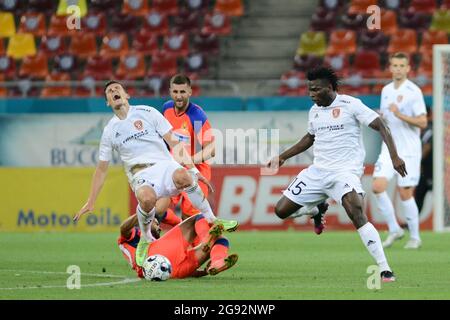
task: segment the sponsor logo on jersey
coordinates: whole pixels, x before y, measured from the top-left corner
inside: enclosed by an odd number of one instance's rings
[[[117,138],[121,135],[119,134],[121,133],[117,132],[116,131],[115,138]]]
[[[319,116],[318,113],[316,113],[314,118],[316,119],[320,117]]]
[[[332,110],[332,114],[334,118],[338,118],[340,114],[340,108],[336,108]]]
[[[339,100],[339,102],[344,102],[342,103],[350,104],[350,101],[344,100]]]
[[[134,123],[135,128],[140,131],[144,130],[143,129],[143,122],[140,120],[136,120]]]
[[[402,102],[403,98],[403,96],[402,95],[398,95],[397,98],[397,102],[400,103]]]

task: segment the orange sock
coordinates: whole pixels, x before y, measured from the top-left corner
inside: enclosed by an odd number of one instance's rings
[[[164,217],[162,221],[164,223],[173,226],[178,225],[181,221],[181,219],[176,215],[172,209],[168,208]]]
[[[210,254],[211,263],[213,264],[217,261],[218,262],[220,262],[228,256],[229,243],[227,239],[225,238],[218,238],[212,248]]]
[[[197,235],[200,239],[201,240],[205,239],[209,234],[210,225],[209,224],[203,216],[204,215],[197,215],[195,218],[195,223],[194,228],[195,226],[195,231]]]

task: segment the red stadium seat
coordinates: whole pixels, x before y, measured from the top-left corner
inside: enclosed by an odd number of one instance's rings
[[[137,31],[138,23],[137,17],[131,15],[123,14],[117,14],[111,17],[111,24],[110,31],[114,32],[127,33],[133,33]]]
[[[422,40],[421,44],[419,48],[419,52],[422,56],[425,55],[432,56],[433,49],[433,45],[438,44],[448,44],[448,39],[447,35],[445,31],[437,31],[427,30],[429,31],[425,31],[422,35]]]
[[[1,0],[0,3],[0,11],[4,11],[13,13],[14,15],[19,16],[25,13],[27,5],[27,2],[22,0],[11,0],[5,1],[7,0]]]
[[[295,70],[305,72],[322,64],[322,58],[318,56],[310,54],[306,54],[302,55],[296,55],[294,58],[293,66]]]
[[[55,56],[53,60],[53,70],[58,72],[65,73],[73,73],[77,70],[79,69],[77,58],[75,56],[68,54],[63,54],[61,55]]]
[[[351,73],[355,73],[360,75],[364,78],[376,78],[380,76],[381,70],[379,56],[378,52],[374,51],[364,50],[359,50],[355,55]]]
[[[331,33],[328,47],[326,51],[326,55],[347,54],[355,54],[357,45],[356,40],[356,32],[351,30],[336,30]]]
[[[194,36],[192,43],[193,45],[194,50],[198,52],[201,52],[208,55],[218,55],[220,51],[220,43],[218,37],[216,36],[218,35],[205,33],[202,30],[202,32]]]
[[[152,10],[154,10],[162,13],[166,15],[170,15],[175,16],[179,14],[178,1],[176,0],[153,0],[152,3]]]
[[[402,9],[406,9],[409,5],[410,0],[380,0],[379,2],[379,6],[383,8],[385,8],[389,10],[393,10],[397,11]]]
[[[16,64],[14,59],[10,57],[3,55],[4,56],[0,56],[0,74],[2,74],[3,75],[5,79],[10,80],[16,77]]]
[[[20,23],[18,32],[23,33],[30,33],[36,36],[43,36],[47,33],[46,26],[45,15],[41,13],[27,13],[23,15],[22,15],[20,19]]]
[[[5,87],[1,87],[0,85],[0,97],[6,97],[7,95],[7,89]],[[4,75],[0,73],[0,83],[4,82],[5,78],[4,80]]]
[[[432,55],[423,55],[422,54],[421,59],[417,72],[419,74],[424,74],[430,76],[432,76],[433,72],[433,62]]]
[[[71,37],[71,41],[69,51],[72,54],[81,58],[87,58],[97,54],[97,49],[96,38],[93,33],[82,33],[78,36]]]
[[[104,14],[100,12],[93,12],[91,11],[87,13],[87,14],[82,20],[82,25],[86,30],[86,31],[94,34],[97,36],[102,36],[106,33],[107,27],[106,18]]]
[[[5,53],[5,48],[3,39],[0,38],[0,56],[4,55]]]
[[[341,54],[337,54],[339,55],[329,55],[325,56],[324,64],[334,69],[341,78],[346,78],[349,74],[350,64],[349,59],[349,55]]]
[[[189,46],[188,37],[183,33],[169,33],[164,39],[162,49],[165,53],[165,54],[177,57],[184,57],[188,55],[189,51]]]
[[[209,12],[209,7],[210,1],[208,0],[186,0],[185,3],[186,8],[187,8],[192,11],[199,11],[203,14]]]
[[[355,14],[367,14],[367,9],[369,6],[376,5],[378,4],[378,0],[352,0],[350,6],[348,10],[348,13]]]
[[[120,79],[135,80],[140,78],[144,78],[146,73],[145,62],[142,53],[134,51],[130,51],[125,55],[120,58],[120,62],[118,68],[116,72],[116,76]]]
[[[122,1],[112,0],[91,0],[90,3],[89,11],[103,12],[110,16],[111,16],[118,13],[116,12],[120,12],[120,7],[122,3]]]
[[[413,54],[417,52],[417,35],[415,30],[409,29],[398,29],[391,37],[387,51],[390,54],[397,52],[403,52]]]
[[[306,84],[301,84],[301,81],[305,81],[305,77],[304,73],[296,70],[291,70],[284,73],[281,77],[281,84],[278,90],[278,94],[284,96],[296,96],[307,95],[307,89]]]
[[[51,57],[62,54],[66,51],[66,47],[65,42],[63,37],[57,36],[44,36],[41,40],[40,47],[40,51],[45,52],[48,57]]]
[[[103,76],[98,75],[89,73],[88,71],[84,71],[81,75],[78,76],[78,80],[81,81],[81,86],[76,87],[73,91],[73,95],[79,97],[90,97],[92,96],[103,97],[104,95],[103,87],[96,86],[95,81],[99,81],[106,80]]]
[[[411,0],[409,7],[416,12],[424,13],[430,15],[436,10],[436,0]]]
[[[178,15],[173,18],[173,31],[176,32],[195,33],[199,32],[200,28],[200,13],[197,11],[191,11],[186,8],[181,8]]]
[[[58,1],[50,0],[28,0],[28,3],[27,7],[28,11],[33,12],[39,12],[49,16],[56,12],[57,2]]]
[[[328,11],[332,11],[336,13],[336,12],[341,10],[344,5],[345,1],[346,0],[320,0],[319,3],[319,7],[324,9]]]
[[[185,60],[184,68],[186,73],[194,73],[198,75],[206,75],[208,72],[208,63],[207,56],[200,53],[197,53],[193,52],[188,55]]]
[[[141,53],[145,55],[152,55],[160,50],[159,49],[159,48],[157,36],[154,35],[150,33],[147,33],[145,29],[141,29],[139,33],[136,34],[133,38],[132,48],[136,51]]]
[[[360,38],[360,40],[361,48],[369,50],[374,50],[381,54],[385,52],[387,47],[388,39],[388,38],[382,31],[378,30],[365,30],[361,33]]]
[[[60,85],[56,86],[45,86],[41,92],[41,97],[44,98],[50,98],[67,97],[71,96],[72,92],[70,85]],[[46,77],[46,82],[66,81],[70,81],[70,75],[66,73],[52,73]]]
[[[204,24],[202,29],[202,33],[206,34],[225,35],[231,35],[232,29],[230,17],[218,12],[207,13],[204,19]]]
[[[440,9],[446,10],[444,9],[446,9],[450,10],[450,0],[442,0]]]
[[[419,32],[422,32],[428,29],[430,24],[430,18],[425,13],[421,12],[417,12],[412,9],[408,9],[410,10],[405,10],[401,12],[401,13],[398,17],[401,28],[414,29]]]
[[[114,33],[110,33],[112,34],[106,35],[103,39],[103,43],[100,51],[100,55],[105,57],[116,58],[126,54],[129,50],[128,39],[126,34]]]
[[[226,15],[231,16],[239,17],[243,15],[244,13],[244,7],[242,3],[242,0],[216,0],[216,2],[214,8],[215,11],[220,12]]]
[[[161,51],[153,55],[148,73],[148,75],[154,75],[170,77],[177,73],[178,71],[177,59],[175,56],[167,55],[165,52]]]
[[[319,7],[313,15],[311,19],[311,24],[310,26],[312,30],[317,31],[324,31],[328,32],[330,31],[335,27],[336,23],[336,15],[334,11],[328,11],[324,8],[323,7]]]
[[[89,58],[87,61],[85,69],[85,74],[89,74],[97,79],[111,79],[113,76],[112,62],[111,58],[103,55],[97,55]]]
[[[359,14],[349,13],[347,13],[343,15],[342,14],[341,19],[342,25],[344,29],[349,29],[358,32],[366,28],[366,26],[367,28],[365,15]]]
[[[122,13],[137,16],[145,16],[148,12],[149,11],[148,2],[145,0],[124,0],[123,8],[122,9]]]
[[[169,32],[169,22],[168,17],[167,15],[157,11],[150,11],[144,18],[144,20],[142,28],[145,29],[147,33],[151,33],[155,35],[167,35]]]
[[[145,80],[146,84],[146,86],[142,93],[145,96],[168,96],[169,92],[169,81],[170,77],[157,74],[153,74],[149,73]]]
[[[380,21],[381,31],[385,34],[390,35],[394,34],[397,30],[398,29],[397,20],[397,15],[395,11],[391,10],[386,10],[382,9],[380,15]]]
[[[46,54],[40,51],[37,55],[33,56],[25,57],[22,62],[19,72],[19,77],[25,77],[35,79],[45,79],[49,73],[48,70],[48,60]]]

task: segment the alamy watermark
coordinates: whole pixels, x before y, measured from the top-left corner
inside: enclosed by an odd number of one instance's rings
[[[366,283],[369,290],[377,290],[381,289],[381,285],[380,268],[378,265],[370,265],[367,269],[367,273],[371,275],[368,278]]]
[[[67,279],[66,284],[67,289],[71,290],[76,289],[81,289],[81,270],[79,266],[75,265],[70,265],[69,267],[68,265],[66,272],[70,275]]]
[[[68,30],[81,30],[81,10],[79,6],[77,5],[71,5],[67,7],[66,12],[67,15],[66,26]]]

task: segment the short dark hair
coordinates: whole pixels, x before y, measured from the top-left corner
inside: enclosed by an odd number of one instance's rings
[[[339,78],[333,69],[330,68],[325,66],[319,66],[307,72],[307,79],[310,81],[319,79],[323,79],[328,81],[331,84],[334,91],[337,91],[339,84]]]
[[[191,86],[191,81],[189,77],[183,74],[175,74],[170,80],[170,85],[175,84],[186,84],[189,86]]]
[[[111,80],[107,82],[104,87],[104,94],[106,99],[106,90],[110,85],[114,84],[118,84],[122,86],[123,87],[122,83],[119,82],[115,80]]]
[[[408,64],[410,59],[408,54],[403,52],[397,52],[395,53],[390,56],[390,60],[394,58],[402,59],[406,59],[408,62]]]

